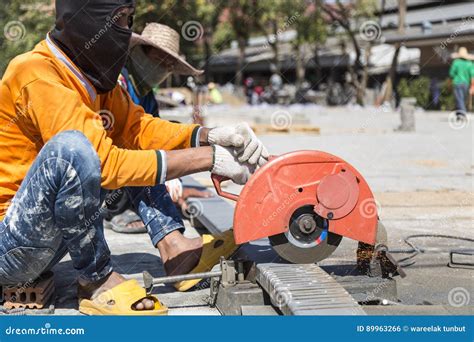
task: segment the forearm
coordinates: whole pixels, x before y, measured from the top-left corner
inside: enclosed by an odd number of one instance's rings
[[[211,170],[213,161],[213,149],[209,145],[204,147],[200,147],[189,149],[166,151],[167,170],[166,175],[166,179],[169,180],[177,178],[194,173]]]

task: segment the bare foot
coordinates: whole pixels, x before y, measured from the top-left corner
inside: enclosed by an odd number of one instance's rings
[[[200,198],[206,198],[213,197],[213,194],[209,191],[202,191],[195,188],[188,187],[184,187],[183,190],[182,198],[185,200],[191,197]]]
[[[79,278],[78,289],[78,297],[81,299],[90,299],[92,300],[96,298],[102,293],[118,285],[126,280],[123,276],[115,272],[111,272],[108,276],[101,280],[96,282],[85,282]],[[133,309],[138,310],[149,310],[153,309],[155,305],[152,299],[144,298],[134,304]]]
[[[164,238],[157,244],[167,275],[174,275],[187,274],[198,264],[202,251],[202,238],[195,238],[191,239],[185,238],[179,231],[173,231]]]
[[[135,221],[131,222],[126,225],[127,228],[139,228],[144,227],[144,223],[140,220]]]

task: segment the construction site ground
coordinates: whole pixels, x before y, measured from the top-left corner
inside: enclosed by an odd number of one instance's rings
[[[377,108],[363,108],[355,107],[329,108],[313,105],[302,106],[278,107],[274,106],[240,107],[215,106],[206,109],[206,120],[210,125],[235,123],[244,120],[275,125],[276,115],[290,120],[290,125],[303,124],[319,127],[320,133],[269,133],[260,136],[272,155],[303,149],[321,150],[340,156],[355,166],[364,176],[375,193],[379,206],[380,217],[388,231],[390,249],[409,249],[403,239],[414,234],[446,234],[474,238],[473,221],[474,212],[473,177],[473,123],[469,122],[460,127],[448,120],[449,112],[416,112],[416,132],[405,133],[394,131],[400,123],[399,113]],[[415,264],[406,268],[407,278],[397,280],[399,300],[408,305],[424,304],[443,305],[448,308],[455,309],[448,295],[460,287],[470,294],[474,293],[473,270],[448,268],[449,255],[445,252],[418,254]],[[154,276],[163,276],[164,272],[158,251],[151,244],[147,234],[133,235],[123,235],[107,230],[105,234],[111,250],[114,269],[129,278],[141,279],[141,272],[147,270]],[[168,306],[170,315],[220,315],[217,310],[209,307],[205,301],[209,292],[208,288],[182,293],[175,292],[172,286],[161,286],[154,289],[163,303]],[[68,256],[54,268],[56,288],[55,314],[78,314],[77,307],[75,272]],[[329,272],[351,272],[355,265],[356,242],[345,238],[335,253],[320,264]],[[261,240],[242,247],[239,253],[245,253],[258,262],[278,261],[267,240]],[[452,248],[474,247],[467,242],[429,238],[416,239],[417,245],[426,248],[441,248],[447,251]],[[189,120],[190,108],[164,112],[165,116],[183,121]],[[209,174],[201,173],[194,178],[204,184],[210,185]],[[474,313],[474,298],[470,298],[469,302],[463,304],[464,311]],[[194,236],[198,234],[186,220],[186,235]],[[227,189],[231,191],[239,191],[239,186],[229,185]],[[396,253],[395,258],[401,258],[408,255]],[[386,313],[391,314],[388,306]]]

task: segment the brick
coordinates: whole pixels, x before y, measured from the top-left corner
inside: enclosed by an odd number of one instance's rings
[[[41,276],[31,284],[24,284],[20,286],[6,286],[3,288],[4,304],[4,308],[9,309],[18,308],[41,309],[47,305],[54,292],[54,278],[52,272],[47,272]]]

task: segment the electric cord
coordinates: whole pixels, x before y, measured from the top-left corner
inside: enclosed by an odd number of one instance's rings
[[[415,257],[420,254],[435,253],[449,253],[453,251],[453,249],[437,248],[423,248],[418,246],[410,240],[418,238],[437,238],[457,240],[470,242],[474,243],[474,239],[456,236],[451,235],[437,234],[413,234],[415,235],[410,235],[403,240],[412,249],[390,249],[389,252],[402,254],[411,253],[409,256],[399,259],[398,262],[401,267],[407,267],[415,264]]]

